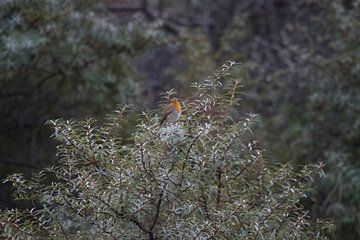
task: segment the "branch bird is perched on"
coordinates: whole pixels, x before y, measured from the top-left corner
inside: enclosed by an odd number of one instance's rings
[[[180,118],[182,109],[179,100],[176,98],[172,98],[170,101],[170,102],[166,108],[165,109],[164,114],[160,122],[160,126],[164,124],[165,123],[175,122]]]

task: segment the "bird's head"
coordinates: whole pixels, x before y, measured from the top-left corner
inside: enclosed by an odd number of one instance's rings
[[[180,101],[176,98],[172,98],[170,101],[170,104],[175,104],[179,102]]]
[[[177,112],[181,112],[181,108],[180,101],[176,98],[172,98],[170,101],[170,105],[174,106]]]

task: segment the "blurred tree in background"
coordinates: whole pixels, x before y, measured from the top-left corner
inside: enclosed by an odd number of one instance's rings
[[[293,74],[299,78],[299,85],[300,91],[305,93],[298,103],[290,103],[281,115],[285,117],[281,121],[291,123],[283,132],[283,142],[287,141],[293,145],[287,156],[298,162],[313,162],[323,160],[327,163],[327,179],[318,185],[318,194],[313,205],[314,213],[322,215],[335,217],[338,221],[338,239],[358,239],[360,235],[360,164],[359,160],[360,152],[360,81],[359,77],[360,69],[360,11],[359,1],[345,4],[339,1],[333,1],[327,6],[327,11],[313,18],[313,27],[308,30],[309,39],[311,40],[294,59],[294,67]]]
[[[244,83],[248,86],[253,85],[253,91],[247,91],[244,96],[253,102],[243,108],[261,112],[264,117],[262,121],[263,125],[258,131],[263,134],[262,139],[267,148],[271,157],[276,161],[286,162],[291,161],[298,164],[302,164],[323,161],[327,164],[327,178],[319,183],[317,187],[318,191],[309,206],[314,216],[330,216],[338,221],[337,231],[333,237],[339,239],[358,239],[360,235],[360,207],[359,187],[360,182],[359,145],[360,133],[359,116],[360,104],[359,57],[358,53],[360,44],[359,37],[359,2],[353,1],[323,1],[319,2],[304,2],[297,7],[292,16],[277,27],[278,35],[272,39],[266,39],[258,37],[259,47],[255,48],[255,52],[264,53],[269,52],[268,57],[254,56],[252,62],[248,62],[249,72],[255,81]],[[226,42],[231,46],[236,46],[236,38],[230,37]],[[249,19],[245,18],[245,22],[249,23]],[[294,7],[292,2],[289,6]]]

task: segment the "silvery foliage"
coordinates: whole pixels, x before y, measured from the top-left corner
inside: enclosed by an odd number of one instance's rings
[[[11,124],[14,119],[8,116],[23,111],[23,109],[32,110],[32,118],[43,122],[44,115],[52,116],[69,114],[73,108],[92,109],[105,109],[120,101],[124,102],[134,96],[137,84],[134,80],[134,73],[129,63],[131,59],[157,40],[157,31],[151,27],[145,27],[139,24],[136,28],[130,24],[116,25],[103,4],[95,0],[8,0],[0,2],[0,66],[2,73],[0,93],[3,99],[2,124]],[[6,106],[14,106],[9,110]],[[50,111],[48,105],[53,105]]]
[[[322,232],[330,226],[320,221],[312,220],[299,202],[311,191],[309,181],[318,174],[323,174],[321,166],[304,166],[299,172],[294,172],[290,165],[270,165],[250,130],[254,118],[253,114],[241,119],[233,119],[230,115],[232,106],[236,104],[239,80],[230,75],[231,69],[237,64],[229,62],[204,81],[193,84],[194,93],[191,98],[183,102],[184,111],[180,120],[172,125],[160,127],[158,114],[150,112],[144,112],[130,142],[126,144],[118,137],[127,109],[123,107],[111,116],[107,125],[98,127],[93,119],[82,122],[59,120],[48,121],[54,128],[53,137],[59,142],[58,149],[59,165],[47,168],[29,180],[18,174],[9,177],[6,181],[12,182],[16,190],[15,196],[19,199],[31,199],[35,204],[33,209],[24,211],[14,209],[1,211],[1,237],[16,239],[41,239],[45,238],[58,239],[141,239],[325,239]]]

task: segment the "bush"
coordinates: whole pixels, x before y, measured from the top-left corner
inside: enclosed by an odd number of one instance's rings
[[[229,62],[207,80],[193,84],[194,94],[189,100],[183,103],[185,109],[180,122],[159,128],[159,115],[154,112],[144,112],[130,143],[123,145],[118,133],[124,122],[127,109],[123,107],[109,118],[108,124],[98,127],[93,119],[81,122],[58,120],[48,121],[54,128],[54,138],[59,142],[58,149],[59,165],[45,169],[30,180],[26,180],[19,174],[12,175],[6,180],[12,182],[16,189],[15,193],[16,199],[29,199],[35,203],[35,208],[26,211],[6,210],[1,212],[1,236],[5,238],[28,239],[53,238],[80,239],[209,239],[324,239],[321,232],[332,226],[327,223],[312,220],[298,201],[303,198],[311,191],[310,184],[314,175],[323,174],[320,166],[305,166],[301,171],[295,172],[289,164],[272,166],[267,163],[263,150],[256,144],[250,128],[254,119],[254,115],[239,119],[231,118],[231,111],[238,101],[237,94],[240,81],[229,74],[235,62]],[[168,92],[166,99],[171,97],[172,92]],[[51,179],[51,184],[45,184]]]

